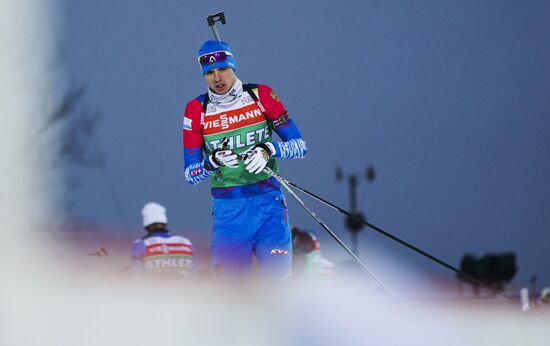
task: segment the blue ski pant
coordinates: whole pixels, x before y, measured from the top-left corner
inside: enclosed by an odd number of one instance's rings
[[[241,275],[246,275],[251,271],[252,257],[255,254],[260,270],[263,280],[282,280],[290,277],[292,266],[292,244],[287,205],[282,191],[274,190],[257,196],[228,199],[213,199],[213,223],[211,249],[213,270],[217,275],[230,278]]]

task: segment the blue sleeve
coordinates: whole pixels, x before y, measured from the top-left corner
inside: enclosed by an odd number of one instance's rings
[[[279,126],[274,127],[274,130],[283,141],[284,142],[273,142],[276,151],[274,156],[285,159],[300,159],[305,157],[307,153],[307,146],[298,128],[292,119],[288,118],[285,122]]]
[[[185,175],[185,178],[188,183],[195,185],[207,179],[213,173],[204,168],[204,160],[201,148],[196,148],[188,149],[184,148]]]

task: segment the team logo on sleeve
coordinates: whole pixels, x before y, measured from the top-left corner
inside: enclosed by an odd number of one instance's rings
[[[290,120],[289,116],[287,112],[285,112],[285,113],[275,120],[272,121],[272,124],[274,128],[277,128],[282,125],[286,123]]]
[[[280,102],[280,100],[278,96],[273,89],[270,94],[273,99],[278,102]]]
[[[192,130],[192,119],[185,117],[184,118],[183,129],[186,130]]]

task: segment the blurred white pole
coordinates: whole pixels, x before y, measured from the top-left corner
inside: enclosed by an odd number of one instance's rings
[[[530,309],[529,290],[527,287],[525,287],[520,290],[521,308],[524,313]]]
[[[17,279],[25,279],[33,275],[44,275],[46,263],[40,260],[44,249],[52,250],[46,243],[51,220],[55,220],[57,212],[57,198],[60,194],[59,174],[54,169],[51,149],[55,141],[55,131],[39,134],[59,99],[59,92],[62,75],[55,59],[56,48],[54,30],[56,1],[28,0],[0,0],[0,78],[0,113],[1,117],[0,150],[0,210],[2,249],[0,253],[0,271],[4,275],[1,286],[5,289]],[[33,142],[41,134],[40,141]]]

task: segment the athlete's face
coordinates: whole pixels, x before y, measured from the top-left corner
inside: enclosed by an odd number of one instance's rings
[[[207,72],[204,76],[210,89],[216,93],[221,95],[227,93],[236,81],[236,76],[233,69],[229,68],[216,68]]]

